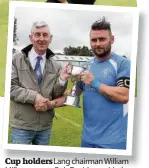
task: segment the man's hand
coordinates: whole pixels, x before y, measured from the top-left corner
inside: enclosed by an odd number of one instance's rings
[[[45,102],[49,99],[44,98],[43,96],[38,93],[37,94],[35,100],[35,104],[37,104],[41,102]]]
[[[56,104],[56,101],[48,101],[47,103],[48,109],[54,109]]]
[[[36,110],[37,111],[44,112],[48,110],[48,107],[47,102],[41,102],[39,103],[34,105],[34,106]]]
[[[42,96],[43,95],[37,94],[36,97],[34,106],[37,112],[38,111],[47,111],[48,107],[48,101],[50,101]]]
[[[71,65],[67,64],[69,65],[67,65],[61,70],[60,75],[61,80],[66,81],[70,78],[71,70]]]
[[[81,75],[81,81],[86,85],[90,85],[91,83],[94,79],[94,77],[92,73],[88,72],[82,72]]]

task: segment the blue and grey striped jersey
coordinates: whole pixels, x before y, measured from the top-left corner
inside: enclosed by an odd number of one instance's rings
[[[126,142],[127,132],[127,105],[112,101],[103,95],[98,92],[93,88],[89,86],[86,86],[83,82],[79,82],[77,86],[83,90],[83,105],[84,119],[82,139],[87,142],[91,144],[93,144],[101,146],[107,146],[107,149],[110,144],[115,144],[119,143]],[[112,53],[108,60],[107,60],[103,62],[97,61],[95,57],[88,62],[89,68],[90,66],[89,71],[102,83],[111,86],[117,86],[117,82],[122,80],[121,79],[127,78],[128,80],[130,77],[130,60],[127,58],[118,55],[114,53]],[[121,84],[121,82],[119,82],[119,87]]]

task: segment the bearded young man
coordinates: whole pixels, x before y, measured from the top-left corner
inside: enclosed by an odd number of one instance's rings
[[[83,129],[82,142],[81,146],[84,147],[102,148],[115,149],[126,149],[127,133],[127,121],[128,115],[126,110],[128,110],[123,106],[129,101],[129,92],[130,70],[130,60],[115,53],[112,53],[111,46],[114,42],[114,37],[112,34],[110,23],[103,18],[101,21],[97,21],[92,25],[90,33],[90,44],[95,56],[88,64],[90,68],[90,72],[86,72],[82,73],[81,78],[82,82],[78,83],[78,86],[83,93],[84,120]]]
[[[81,73],[81,81],[77,85],[77,92],[78,96],[83,92],[83,109],[84,117],[82,137],[81,147],[97,148],[118,149],[126,149],[127,133],[127,121],[128,117],[127,108],[124,107],[129,99],[129,92],[130,70],[130,60],[111,51],[111,46],[114,42],[114,37],[112,34],[110,23],[104,19],[94,22],[91,27],[90,36],[90,43],[92,50],[95,55],[93,59],[92,59],[87,63],[88,71]],[[65,96],[51,101],[57,107],[61,106],[65,100]]]

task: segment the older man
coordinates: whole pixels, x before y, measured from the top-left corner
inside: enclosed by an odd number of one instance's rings
[[[11,94],[10,92],[12,103],[10,117],[10,125],[12,129],[11,136],[11,143],[24,144],[48,145],[50,138],[51,131],[54,114],[54,110],[50,108],[50,100],[51,100],[63,95],[67,86],[67,80],[69,77],[69,68],[66,67],[61,70],[60,65],[52,58],[54,54],[48,47],[52,40],[52,36],[48,26],[45,22],[37,22],[33,24],[29,38],[32,44],[24,48],[21,52],[14,55],[12,63]],[[37,112],[36,107],[39,107]]]

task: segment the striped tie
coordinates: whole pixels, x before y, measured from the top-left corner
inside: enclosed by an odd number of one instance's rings
[[[41,56],[37,56],[37,60],[34,71],[36,74],[38,81],[38,86],[40,86],[42,79],[42,72],[40,62],[42,59],[42,57]]]

